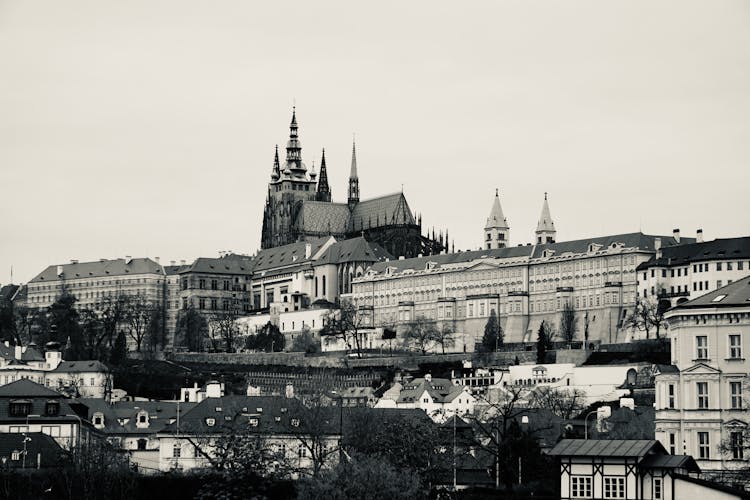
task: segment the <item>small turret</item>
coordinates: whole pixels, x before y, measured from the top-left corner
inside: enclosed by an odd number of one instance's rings
[[[489,249],[502,248],[509,246],[509,234],[510,228],[504,215],[500,204],[499,195],[499,190],[496,189],[496,193],[491,210],[484,229],[484,243],[483,248]]]
[[[544,200],[542,210],[536,231],[535,232],[537,244],[541,244],[554,243],[556,240],[556,230],[550,214],[550,211],[547,198],[547,194],[545,191],[544,196]]]

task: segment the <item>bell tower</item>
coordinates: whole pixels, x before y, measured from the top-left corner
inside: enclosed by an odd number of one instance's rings
[[[484,229],[483,248],[488,249],[504,248],[510,245],[509,236],[510,228],[504,215],[500,203],[499,196],[499,192],[496,188],[496,194],[492,206],[490,214],[488,218]]]

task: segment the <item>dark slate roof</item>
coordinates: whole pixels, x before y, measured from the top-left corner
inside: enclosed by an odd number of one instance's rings
[[[0,290],[0,300],[11,300],[14,296],[19,288],[19,285],[9,284],[1,287]]]
[[[162,267],[154,261],[148,258],[135,258],[130,260],[127,264],[125,259],[106,260],[91,262],[62,264],[63,278],[72,279],[90,277],[99,277],[129,275],[148,274],[164,274]],[[29,282],[32,283],[56,281],[60,279],[57,274],[57,265],[50,265]]]
[[[108,372],[109,370],[107,366],[98,360],[85,360],[81,361],[63,361],[55,368],[54,372],[78,373],[87,372]]]
[[[614,244],[621,243],[627,248],[637,248],[644,251],[655,252],[654,240],[660,237],[662,249],[685,245],[689,243],[693,243],[695,240],[691,238],[681,238],[679,243],[671,236],[658,236],[648,235],[638,232],[597,237],[539,245],[534,246],[534,252],[531,258],[539,258],[543,256],[543,251],[549,249],[554,250],[555,257],[568,252],[575,253],[586,253],[590,244],[601,245],[603,250]]]
[[[339,413],[336,407],[323,407],[314,412],[305,408],[299,400],[277,396],[249,396],[231,395],[218,398],[208,398],[198,404],[191,410],[181,415],[179,431],[188,433],[207,434],[222,433],[232,428],[241,427],[244,431],[259,434],[293,434],[304,433],[309,425],[319,425],[322,433],[337,434],[339,429]],[[171,433],[178,431],[176,422],[165,426],[164,431]],[[250,424],[251,419],[259,419],[256,426]],[[214,425],[208,425],[207,418],[215,421]],[[293,425],[294,419],[298,420],[298,426]],[[313,418],[319,420],[323,421],[313,422]]]
[[[22,352],[21,360],[26,362],[31,361],[45,361],[46,359],[43,353],[34,345],[29,345],[23,353]]]
[[[348,231],[354,231],[370,227],[375,227],[396,224],[414,224],[416,223],[403,193],[392,194],[361,201],[356,205],[352,211],[349,221]]]
[[[169,265],[167,266],[163,266],[166,275],[175,275],[180,273],[190,268],[190,265]]]
[[[720,308],[743,307],[750,307],[750,276],[748,276],[724,286],[723,287],[677,306],[670,310],[679,312],[679,310],[697,308]]]
[[[428,262],[433,262],[437,264],[436,270],[441,266],[452,264],[457,264],[469,262],[479,259],[500,259],[516,257],[522,257],[531,255],[533,247],[527,246],[497,249],[479,250],[447,254],[443,254],[399,260],[392,260],[375,264],[370,268],[378,273],[382,272],[388,267],[395,268],[397,273],[408,269],[419,270],[423,270]]]
[[[654,257],[638,266],[639,270],[654,267],[684,266],[690,263],[711,260],[723,260],[750,259],[750,236],[742,237],[721,239],[700,243],[683,244],[676,246],[670,246],[662,249],[661,258]]]
[[[324,251],[320,258],[316,260],[316,264],[334,264],[348,262],[374,262],[383,261],[387,258],[392,259],[393,257],[379,245],[369,242],[362,237],[358,237],[336,242]]]
[[[277,247],[261,250],[257,254],[254,259],[253,272],[258,272],[294,264],[298,264],[310,260],[305,258],[305,249],[307,244],[311,244],[311,251],[310,256],[314,255],[328,241],[329,237],[323,237],[307,242],[297,242]]]
[[[691,455],[663,455],[656,454],[645,457],[639,465],[642,467],[651,468],[666,468],[673,469],[678,468],[687,470],[689,472],[700,473],[701,471],[699,467]]]
[[[333,234],[342,235],[346,233],[350,212],[347,204],[316,201],[305,201],[296,219],[296,223],[298,228],[306,232],[324,234]]]
[[[185,269],[178,272],[183,273],[196,273],[217,274],[240,275],[248,275],[252,273],[253,261],[249,258],[244,259],[226,258],[206,258],[202,257],[196,259],[192,264]]]
[[[153,434],[163,431],[172,421],[176,421],[178,409],[181,417],[194,408],[198,403],[191,403],[171,401],[166,402],[158,401],[120,401],[109,404],[104,399],[86,398],[76,400],[87,408],[87,420],[92,421],[95,413],[102,413],[105,426],[102,430],[106,434],[136,434],[140,435],[147,434]],[[148,413],[149,421],[149,426],[145,428],[138,428],[136,422],[138,414],[142,409]]]
[[[22,302],[26,300],[28,296],[28,286],[24,284],[24,285],[20,286],[20,287],[11,298],[14,302]]]
[[[68,455],[52,437],[40,432],[31,432],[29,433],[0,433],[0,457],[7,458],[7,464],[11,467],[22,467],[22,459],[15,463],[11,460],[14,451],[20,451],[26,449],[27,453],[26,464],[27,468],[32,469],[37,467],[37,456],[40,456],[40,467],[51,467],[59,465],[61,460],[64,460]],[[24,438],[28,438],[28,440],[24,448]]]
[[[11,398],[19,397],[28,398],[40,397],[45,398],[62,398],[61,394],[42,385],[35,383],[28,379],[22,379],[0,386],[0,397]]]
[[[607,457],[642,457],[646,455],[655,448],[665,454],[666,452],[661,444],[655,440],[627,440],[563,439],[548,453],[553,456],[584,456]]]

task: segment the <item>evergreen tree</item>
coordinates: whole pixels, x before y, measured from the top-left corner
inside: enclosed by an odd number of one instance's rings
[[[541,322],[538,332],[537,345],[537,363],[541,364],[545,363],[546,359],[546,355],[547,351],[551,349],[551,337],[552,335],[549,328],[548,324],[544,321]]]
[[[498,345],[502,344],[501,330],[495,310],[493,308],[485,326],[484,333],[482,340],[482,350],[485,352],[492,352],[496,350]]]
[[[126,360],[127,356],[127,345],[124,332],[121,330],[118,334],[115,341],[111,354],[110,361],[113,365],[118,366],[122,364]]]
[[[66,360],[75,360],[85,358],[86,351],[83,338],[79,314],[75,307],[76,297],[69,293],[65,292],[49,307],[50,316],[50,340],[66,344]]]

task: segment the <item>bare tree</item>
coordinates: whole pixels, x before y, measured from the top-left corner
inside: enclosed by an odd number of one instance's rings
[[[405,347],[413,347],[417,349],[424,355],[433,347],[438,344],[441,338],[441,334],[435,322],[435,321],[420,315],[406,325],[406,329],[404,335],[404,343]]]
[[[651,330],[654,329],[656,338],[659,339],[661,329],[668,329],[668,324],[664,318],[664,314],[669,308],[668,301],[663,301],[655,302],[648,298],[636,297],[636,302],[634,310],[626,317],[623,323],[624,328],[628,328],[634,330],[644,331],[646,335],[646,339],[649,339]]]
[[[567,390],[549,387],[550,386],[538,386],[529,394],[528,401],[528,406],[531,408],[547,409],[562,419],[569,419],[578,414],[586,407],[586,397],[584,392],[577,389]]]
[[[340,455],[341,438],[343,431],[343,416],[340,399],[338,407],[329,406],[327,397],[321,394],[315,394],[304,399],[301,405],[291,411],[292,425],[296,429],[295,436],[300,444],[300,453],[309,456],[311,467],[302,467],[298,470],[298,474],[306,474],[317,478],[324,468],[335,463],[334,459]]]
[[[566,301],[561,312],[560,324],[560,328],[559,330],[561,338],[570,345],[573,341],[577,332],[577,322],[576,311],[572,304],[568,301]]]
[[[219,343],[223,343],[226,352],[236,352],[236,345],[240,332],[237,322],[238,315],[236,311],[231,309],[227,309],[216,313],[209,325],[209,333],[214,349],[218,350]]]
[[[349,300],[342,300],[339,310],[332,311],[323,318],[324,326],[320,333],[323,336],[328,335],[332,335],[343,340],[348,349],[356,352],[357,356],[361,358],[364,341],[363,329],[367,324],[367,319],[365,315],[361,313],[355,304]]]
[[[118,332],[118,329],[127,324],[127,317],[129,305],[129,296],[121,293],[114,295],[107,295],[103,297],[100,303],[96,308],[101,322],[101,328],[92,340],[97,351],[100,351],[105,345],[107,349],[111,349]]]
[[[125,318],[128,328],[128,335],[132,338],[136,345],[136,351],[140,352],[144,340],[148,333],[148,329],[153,313],[154,306],[141,294],[137,294],[128,297]]]
[[[445,354],[445,349],[455,346],[455,330],[454,325],[450,322],[444,322],[441,324],[437,325],[437,330],[436,334],[435,343],[441,347],[442,354]]]

